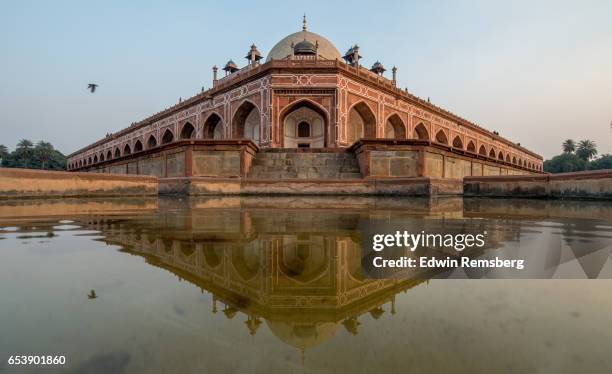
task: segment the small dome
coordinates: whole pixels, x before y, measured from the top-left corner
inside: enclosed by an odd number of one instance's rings
[[[312,54],[316,54],[317,50],[317,46],[306,40],[302,40],[304,41],[297,43],[294,47],[294,54],[298,55],[302,55],[306,54],[308,55]]]
[[[308,31],[303,30],[289,35],[278,42],[270,51],[267,56],[266,61],[285,59],[294,53],[292,46],[296,47],[304,41],[308,42],[316,52],[311,52],[312,54],[316,53],[319,57],[330,60],[339,59],[341,58],[341,54],[333,44],[326,38],[318,34]],[[318,42],[318,48],[313,47]]]

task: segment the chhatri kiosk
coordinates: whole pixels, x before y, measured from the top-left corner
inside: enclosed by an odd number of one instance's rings
[[[536,174],[542,172],[542,157],[509,140],[415,96],[396,86],[397,68],[392,68],[391,79],[384,76],[386,68],[377,60],[369,70],[362,66],[361,49],[355,44],[343,54],[326,38],[308,30],[305,17],[302,30],[284,37],[264,57],[254,44],[246,52],[247,65],[241,68],[230,59],[221,70],[213,66],[213,87],[114,133],[69,155],[68,166],[71,171],[152,175],[160,177],[160,191],[193,194],[230,193],[306,193],[413,194],[458,193],[464,176]]]

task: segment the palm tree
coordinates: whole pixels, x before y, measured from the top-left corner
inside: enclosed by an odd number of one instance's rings
[[[44,169],[46,168],[48,162],[52,156],[54,151],[53,147],[50,143],[42,141],[39,141],[36,146],[34,150],[36,155],[37,155],[41,162],[41,168]]]
[[[594,141],[588,140],[583,140],[578,143],[576,153],[580,158],[586,161],[588,161],[596,155],[597,153],[596,145]]]
[[[576,145],[573,139],[568,139],[562,144],[563,152],[566,153],[573,153],[576,149]]]
[[[30,140],[26,139],[21,139],[17,145],[17,149],[16,150],[19,156],[23,161],[23,165],[26,169],[28,166],[29,162],[32,157],[33,153],[33,144]]]

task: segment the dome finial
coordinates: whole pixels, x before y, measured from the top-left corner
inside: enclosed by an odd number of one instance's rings
[[[303,24],[302,29],[303,31],[307,31],[307,22],[306,15],[304,12],[303,19]]]

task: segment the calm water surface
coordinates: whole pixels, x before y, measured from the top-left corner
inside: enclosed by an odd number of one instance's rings
[[[6,364],[10,354],[65,354],[68,364],[47,371],[70,372],[205,372],[268,373],[275,372],[500,373],[612,373],[612,280],[546,280],[432,279],[381,280],[363,279],[360,272],[359,223],[369,219],[408,220],[439,229],[459,223],[479,226],[493,234],[490,251],[517,244],[532,249],[555,242],[566,252],[586,247],[591,251],[575,261],[560,259],[564,266],[583,266],[590,277],[612,272],[612,268],[586,266],[592,258],[610,256],[612,231],[612,204],[604,203],[527,200],[443,199],[383,199],[351,198],[252,198],[83,200],[0,202],[0,372],[16,370]]]

